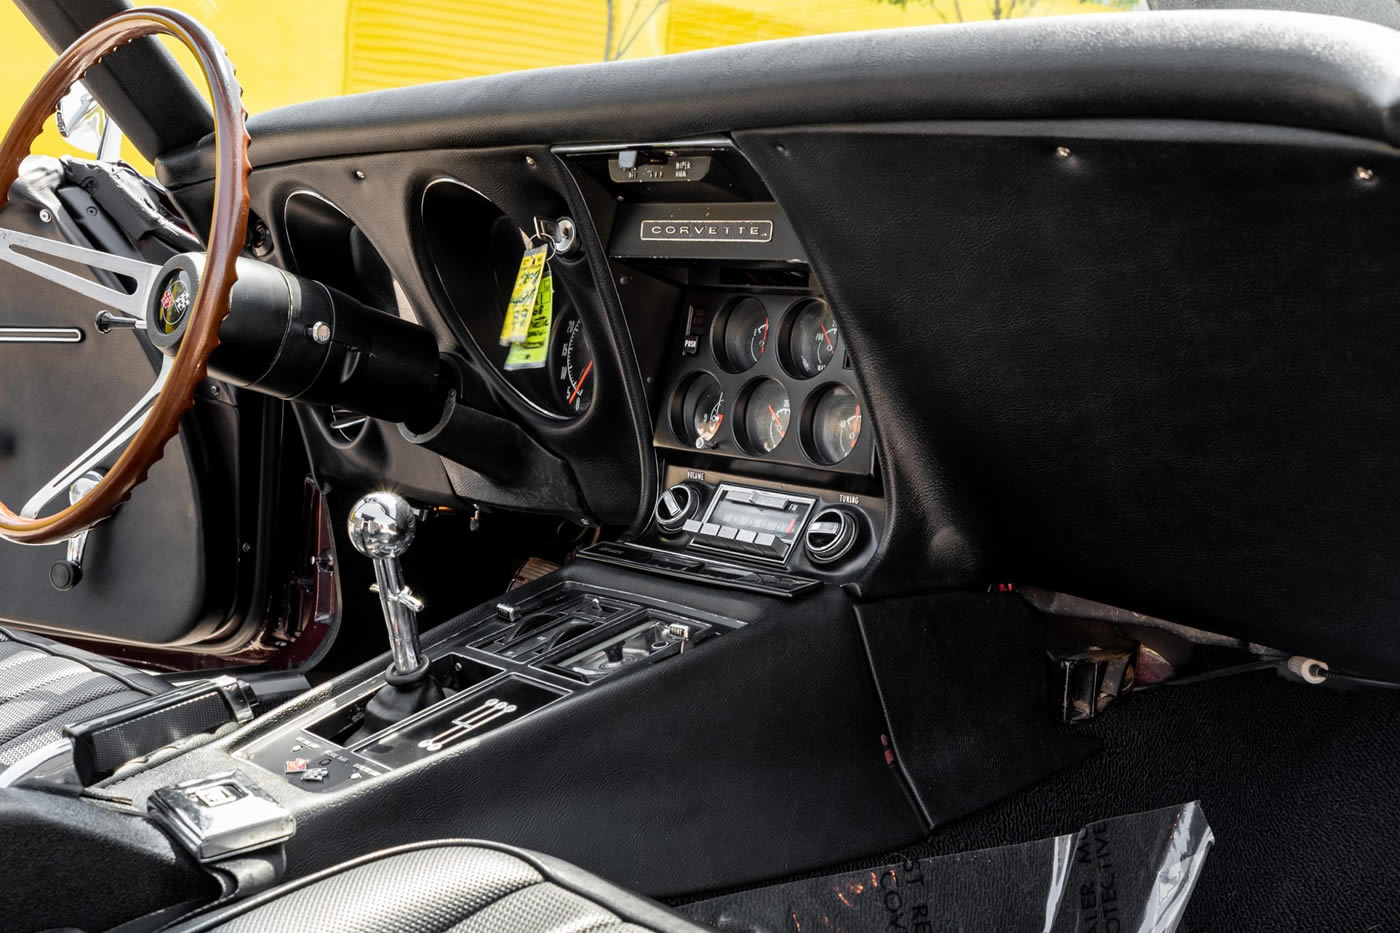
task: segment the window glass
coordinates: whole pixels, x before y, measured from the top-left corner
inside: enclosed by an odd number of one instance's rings
[[[214,30],[235,63],[248,110],[253,113],[286,104],[349,93],[523,69],[671,54],[741,43],[833,32],[1067,14],[1098,13],[1145,7],[1143,0],[533,0],[164,0],[159,5],[182,9]],[[55,57],[14,5],[0,0],[0,51],[6,66],[0,70],[0,124],[6,124]],[[35,151],[58,155],[69,150],[52,130],[37,143]],[[202,80],[189,54],[167,41],[202,91]],[[123,156],[146,167],[128,144]]]

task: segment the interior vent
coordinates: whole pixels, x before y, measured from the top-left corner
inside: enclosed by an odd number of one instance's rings
[[[333,406],[329,409],[327,425],[332,435],[347,444],[352,444],[359,439],[366,427],[368,420],[367,416],[338,406]]]

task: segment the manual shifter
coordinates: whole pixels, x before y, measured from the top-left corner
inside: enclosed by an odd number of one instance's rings
[[[393,493],[380,491],[364,496],[351,509],[348,521],[348,534],[355,549],[373,561],[377,590],[389,637],[392,663],[385,675],[387,682],[368,703],[362,733],[369,734],[391,725],[441,699],[444,693],[431,676],[429,659],[422,653],[419,641],[416,615],[423,607],[422,601],[412,594],[405,582],[399,558],[406,552],[414,539],[416,524],[415,512],[403,498]]]

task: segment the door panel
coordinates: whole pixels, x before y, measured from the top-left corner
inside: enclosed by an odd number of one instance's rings
[[[186,416],[186,426],[117,514],[91,531],[86,545],[82,580],[72,589],[62,593],[49,584],[49,566],[65,556],[65,546],[30,547],[0,542],[0,618],[8,624],[112,640],[165,645],[195,640],[220,626],[233,603],[232,573],[238,559],[232,494],[210,494],[209,484],[233,481],[220,466],[227,458],[201,447],[192,437],[213,441],[204,416]],[[84,336],[77,344],[0,342],[0,498],[16,511],[40,487],[107,430],[151,386],[157,367],[133,330],[99,334],[92,324],[99,305],[6,264],[0,264],[0,325],[74,327]],[[57,230],[25,205],[12,204],[0,211],[0,225],[56,238]]]

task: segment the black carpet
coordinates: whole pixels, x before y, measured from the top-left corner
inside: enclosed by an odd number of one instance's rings
[[[833,867],[818,874],[895,863],[901,855],[918,858],[1023,842],[1073,831],[1096,820],[1199,799],[1217,838],[1181,928],[1190,931],[1301,930],[1400,931],[1400,691],[1341,692],[1289,683],[1268,671],[1153,690],[1120,701],[1097,720],[1074,728],[1099,735],[1105,751],[1027,791],[944,828],[919,846]]]

